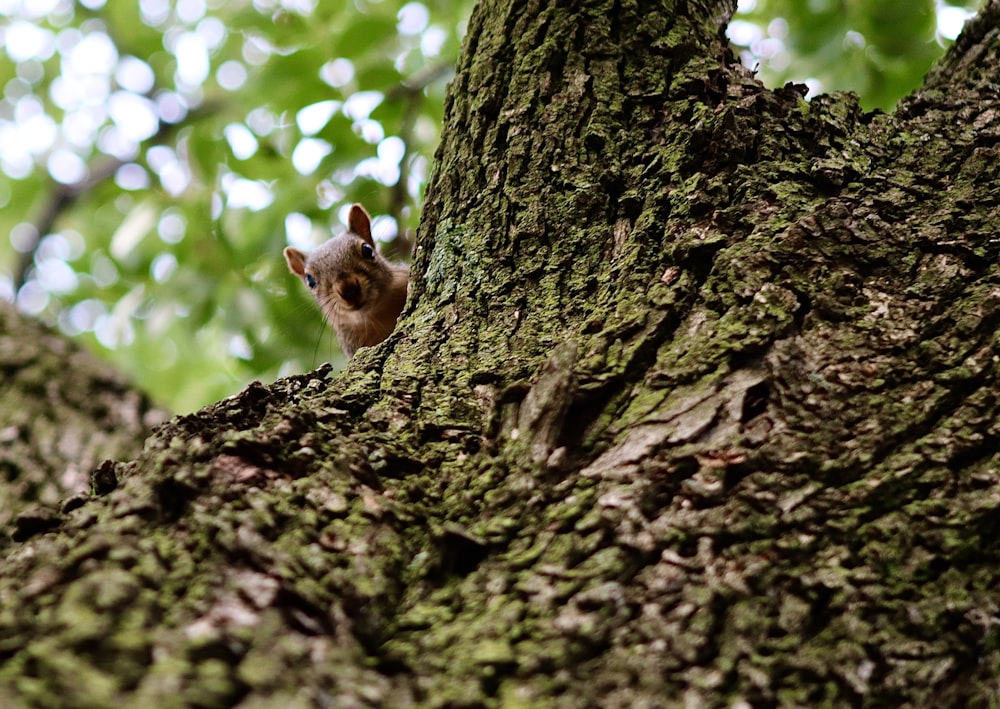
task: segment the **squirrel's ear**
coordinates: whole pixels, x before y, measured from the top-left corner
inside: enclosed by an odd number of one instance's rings
[[[371,233],[371,221],[369,215],[361,204],[356,203],[351,206],[349,213],[348,222],[349,231],[359,236],[374,247],[374,244]]]
[[[288,247],[284,249],[284,255],[291,272],[303,279],[305,276],[305,268],[306,254],[299,250],[292,247]]]

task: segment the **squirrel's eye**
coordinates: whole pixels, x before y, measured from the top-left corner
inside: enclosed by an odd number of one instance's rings
[[[364,258],[371,260],[375,260],[375,253],[371,245],[363,243],[361,247],[361,251]]]
[[[305,279],[307,286],[311,289],[315,289],[317,285],[316,279],[310,274],[306,274]]]

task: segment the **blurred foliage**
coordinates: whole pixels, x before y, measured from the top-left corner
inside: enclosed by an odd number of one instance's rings
[[[291,241],[309,249],[340,228],[345,206],[359,200],[376,216],[376,235],[391,241],[399,228],[405,233],[416,226],[422,189],[441,125],[444,94],[471,2],[360,0],[354,3],[269,0],[145,0],[0,2],[6,20],[0,28],[7,53],[0,53],[0,84],[5,87],[0,113],[0,232],[11,237],[0,251],[0,297],[13,298],[22,266],[28,266],[16,299],[21,310],[58,325],[119,365],[161,402],[176,411],[186,411],[239,390],[251,378],[269,379],[343,357],[309,294],[288,271],[280,251]]]
[[[376,236],[412,235],[442,119],[443,97],[473,0],[356,0],[352,3],[307,0],[0,0],[0,85],[0,233],[0,296],[84,342],[127,372],[164,405],[180,413],[238,391],[250,378],[269,380],[332,360],[343,363],[334,338],[305,289],[288,273],[280,251],[289,243],[308,248],[340,229],[347,205],[360,200],[376,218]],[[729,35],[769,85],[804,79],[821,89],[854,88],[869,106],[887,107],[911,88],[942,49],[932,0],[901,3],[896,0],[759,0],[744,3]],[[394,248],[405,255],[405,237]]]
[[[768,86],[779,86],[788,81],[805,82],[810,88],[810,95],[837,90],[851,90],[859,94],[864,108],[891,110],[899,99],[920,85],[923,77],[949,41],[954,39],[962,22],[982,6],[982,1],[901,0],[742,0],[728,33],[746,65],[759,68],[759,77]]]

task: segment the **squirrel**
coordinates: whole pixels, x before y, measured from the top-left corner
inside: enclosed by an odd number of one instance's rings
[[[361,204],[353,204],[349,210],[348,231],[330,239],[309,254],[292,247],[284,248],[284,255],[291,272],[300,277],[315,297],[326,319],[336,332],[342,349],[349,359],[359,347],[373,346],[385,340],[394,329],[407,297],[409,281],[409,265],[390,263],[377,249],[371,234],[371,218]]]

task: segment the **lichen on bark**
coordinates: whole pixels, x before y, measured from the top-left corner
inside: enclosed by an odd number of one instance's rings
[[[89,491],[91,474],[101,461],[110,458],[124,459],[136,456],[152,427],[166,420],[166,413],[152,404],[147,397],[112,369],[82,349],[49,330],[18,315],[10,305],[0,301],[0,368],[3,374],[0,403],[0,528],[17,539],[59,523],[56,508],[62,500],[70,506],[83,504],[82,497]],[[0,533],[0,553],[7,548],[8,534]]]
[[[998,190],[997,3],[991,3],[921,89],[891,114],[865,114],[846,93],[804,100],[802,87],[764,88],[729,56],[722,30],[733,3],[589,3],[585,9],[497,0],[481,4],[470,22],[420,230],[412,297],[396,333],[334,377],[325,369],[249,390],[160,429],[136,462],[112,467],[121,484],[63,515],[59,530],[35,536],[7,556],[0,577],[0,694],[54,707],[76,686],[81,705],[587,706],[949,704],[988,702],[997,679],[997,515],[1000,481],[997,451]]]

